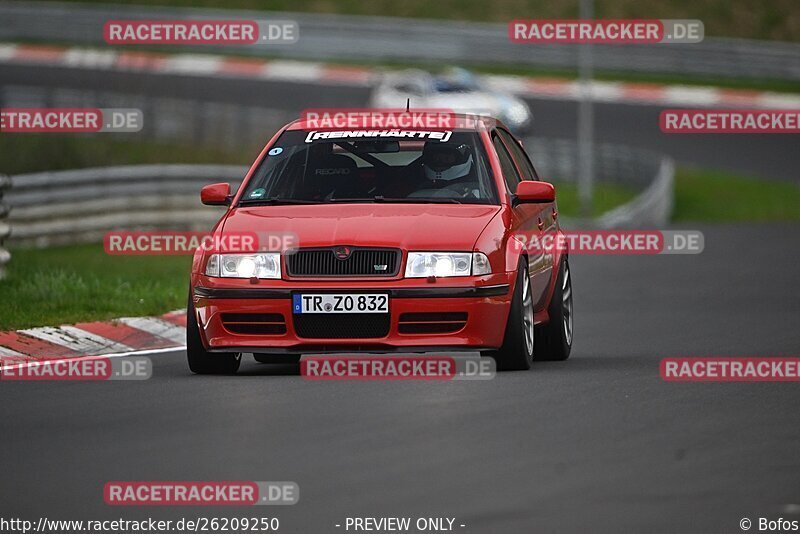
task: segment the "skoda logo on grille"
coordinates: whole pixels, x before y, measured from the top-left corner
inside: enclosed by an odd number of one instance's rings
[[[350,257],[352,250],[350,247],[342,246],[334,248],[334,254],[337,259],[341,261],[347,260]]]

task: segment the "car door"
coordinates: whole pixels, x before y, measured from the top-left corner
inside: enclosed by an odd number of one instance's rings
[[[515,219],[519,219],[519,229],[514,232],[525,236],[526,243],[553,243],[557,233],[557,229],[555,220],[556,214],[554,203],[521,203],[513,207]],[[540,246],[529,247],[529,270],[531,275],[535,306],[537,310],[541,309],[545,304],[554,262],[553,252]],[[516,183],[508,184],[510,192],[515,193],[517,184],[521,180],[538,180],[539,178],[529,158],[518,141],[506,130],[501,127],[496,130],[498,139],[505,149],[505,155],[512,160],[518,179]]]

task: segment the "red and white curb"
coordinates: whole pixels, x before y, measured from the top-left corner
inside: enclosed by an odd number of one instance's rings
[[[673,106],[740,108],[794,109],[800,108],[800,95],[793,94],[699,86],[600,81],[595,80],[589,83],[588,93],[595,102]],[[562,100],[579,100],[582,96],[582,87],[580,82],[548,78],[529,78],[518,76],[505,76],[495,75],[486,77],[489,85],[495,89],[538,98]]]
[[[43,327],[0,332],[0,369],[48,360],[96,357],[101,356],[105,358],[152,354],[185,349],[185,331],[186,319],[185,310],[178,310],[156,317],[132,317],[103,322],[89,322],[57,327]]]
[[[0,63],[35,64],[49,66],[124,71],[141,71],[165,74],[180,74],[206,76],[226,76],[281,81],[320,83],[339,83],[363,86],[369,85],[373,74],[371,69],[354,66],[330,65],[321,63],[281,60],[273,60],[205,54],[166,54],[151,52],[102,50],[78,47],[0,43]]]
[[[226,77],[364,87],[372,85],[380,73],[380,69],[313,62],[263,59],[206,54],[169,54],[121,50],[102,50],[79,47],[0,43],[0,64],[21,64],[93,69],[218,77]],[[587,90],[594,101],[613,103],[709,107],[800,109],[800,95],[794,94],[710,87],[645,83],[592,81]],[[552,78],[495,75],[486,75],[485,79],[491,87],[523,96],[562,100],[576,100],[582,97],[582,89],[579,82]]]

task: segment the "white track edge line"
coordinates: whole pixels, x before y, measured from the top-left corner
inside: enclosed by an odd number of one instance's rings
[[[71,358],[67,357],[63,358],[55,358],[48,360],[41,360],[22,363],[6,366],[0,366],[0,375],[3,369],[18,369],[26,367],[33,367],[41,365],[45,365],[50,362],[59,361],[74,361],[93,360],[107,358],[119,358],[131,356],[140,356],[152,354],[156,354],[181,351],[186,349],[185,345],[180,346],[166,347],[155,349],[146,349],[129,352],[112,353],[108,354],[81,356]]]

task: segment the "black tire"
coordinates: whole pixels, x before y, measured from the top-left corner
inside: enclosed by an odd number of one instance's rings
[[[255,360],[260,363],[267,364],[299,364],[302,354],[262,354],[254,353],[253,355]]]
[[[536,347],[535,360],[540,361],[563,361],[568,359],[570,354],[573,340],[572,297],[571,274],[568,259],[565,255],[559,267],[559,272],[554,291],[548,310],[549,322],[537,326],[535,330],[536,337],[535,341]]]
[[[189,368],[194,374],[208,374],[231,375],[238,371],[241,361],[241,353],[219,353],[207,351],[203,345],[198,326],[193,301],[190,295],[187,307],[186,349]]]
[[[533,301],[530,281],[526,262],[524,258],[520,262],[511,305],[504,336],[503,346],[497,351],[482,352],[483,355],[493,357],[496,361],[496,371],[527,370],[532,366],[535,338],[533,331]],[[526,340],[526,330],[530,339]]]

